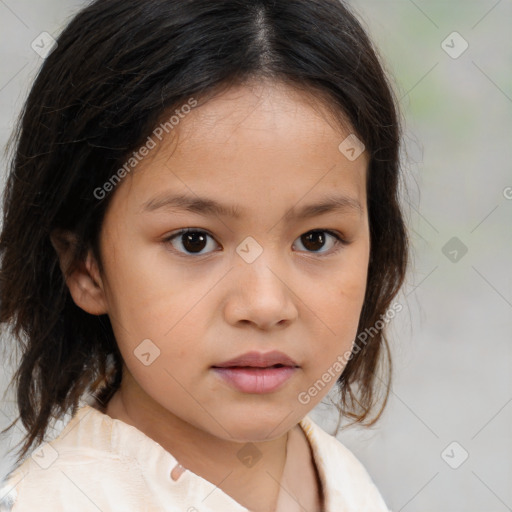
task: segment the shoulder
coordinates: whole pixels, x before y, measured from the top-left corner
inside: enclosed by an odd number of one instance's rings
[[[102,489],[109,488],[112,493],[117,494],[117,489],[125,480],[114,478],[114,475],[122,475],[127,479],[134,474],[125,471],[122,463],[108,454],[96,451],[90,453],[86,447],[79,447],[75,450],[59,451],[59,442],[54,445],[47,443],[38,448],[18,466],[9,473],[0,484],[0,512],[26,512],[36,510],[43,512],[54,512],[68,510],[70,504],[74,504],[73,509],[79,512],[91,511],[91,498],[102,493]]]
[[[315,460],[328,502],[327,510],[344,510],[358,512],[390,512],[381,495],[365,467],[350,450],[335,437],[327,433],[307,415],[300,423],[310,443]]]
[[[7,476],[0,480],[0,512],[12,512],[17,496],[17,492],[15,484],[12,483],[13,481],[13,476],[16,479],[12,471]]]
[[[96,416],[94,420],[84,418],[91,409],[85,408],[79,410],[57,438],[36,448],[22,463],[13,469],[0,483],[0,512],[31,512],[35,510],[42,512],[54,512],[68,510],[71,503],[75,512],[84,512],[93,510],[100,504],[105,505],[112,498],[119,498],[119,503],[141,490],[142,483],[140,473],[137,466],[132,464],[120,454],[111,450],[110,431],[108,422],[101,424],[96,420],[102,417]],[[104,510],[115,510],[111,505]]]

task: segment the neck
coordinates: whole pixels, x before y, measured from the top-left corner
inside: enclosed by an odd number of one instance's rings
[[[173,455],[181,466],[212,483],[252,512],[267,512],[275,508],[286,458],[287,434],[269,441],[251,443],[237,442],[219,438],[181,419],[162,407],[145,394],[138,386],[129,385],[126,372],[121,386],[108,403],[104,411],[108,415],[133,426],[161,445],[164,449]]]

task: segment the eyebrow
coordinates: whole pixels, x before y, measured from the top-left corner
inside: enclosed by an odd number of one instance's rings
[[[205,216],[211,215],[215,215],[239,219],[243,217],[244,209],[237,205],[227,205],[220,203],[213,199],[194,196],[190,196],[183,194],[163,194],[144,202],[142,210],[145,212],[153,212],[160,209],[177,210],[182,210]],[[363,215],[363,209],[360,203],[357,199],[348,196],[340,195],[329,195],[324,197],[317,203],[306,205],[300,208],[293,207],[284,215],[284,219],[288,221],[294,219],[301,220],[333,212],[353,212]]]

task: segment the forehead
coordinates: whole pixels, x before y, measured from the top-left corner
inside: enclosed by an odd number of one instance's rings
[[[364,152],[357,160],[351,161],[338,149],[341,142],[351,134],[350,128],[344,128],[320,100],[280,84],[261,83],[234,87],[181,115],[179,122],[161,142],[151,155],[140,164],[133,176],[132,199],[136,201],[140,211],[152,202],[165,201],[165,196],[169,193],[213,199],[227,205],[234,205],[239,217],[254,215],[256,209],[275,207],[280,203],[299,207],[319,197],[342,195],[364,207],[366,200],[366,182],[367,156]]]
[[[230,150],[236,149],[236,143],[244,142],[270,150],[277,148],[285,142],[292,145],[308,141],[307,147],[311,149],[317,146],[331,143],[333,136],[337,139],[345,133],[350,133],[349,125],[341,115],[333,114],[332,103],[324,94],[317,96],[311,91],[305,92],[279,82],[268,81],[250,82],[244,85],[234,86],[194,109],[184,117],[175,133],[182,140],[181,148],[186,151],[209,142],[227,142]],[[236,139],[229,145],[229,141],[234,135]]]

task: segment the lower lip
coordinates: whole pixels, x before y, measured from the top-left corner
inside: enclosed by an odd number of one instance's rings
[[[285,366],[274,368],[270,367],[264,368],[239,368],[235,367],[223,368],[213,368],[220,377],[238,390],[245,393],[254,393],[258,394],[269,393],[275,391],[283,385],[295,372],[298,368]]]

